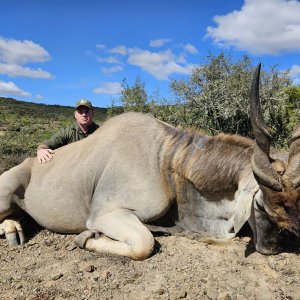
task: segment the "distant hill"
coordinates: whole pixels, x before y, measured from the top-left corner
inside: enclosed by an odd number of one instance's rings
[[[16,100],[16,99],[0,97],[0,174],[4,171],[18,163],[26,157],[35,155],[35,151],[38,144],[50,137],[61,128],[74,122],[74,107],[67,106],[39,104]],[[107,113],[107,108],[95,108],[95,122],[100,124],[106,119]]]

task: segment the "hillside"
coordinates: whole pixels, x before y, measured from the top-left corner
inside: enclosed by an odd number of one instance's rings
[[[74,113],[74,107],[67,106],[39,104],[21,101],[10,98],[6,98],[0,97],[0,155],[1,159],[0,164],[0,174],[4,171],[22,161],[25,157],[35,155],[35,149],[39,143],[47,139],[64,126],[71,124],[74,120],[73,111]],[[101,124],[106,118],[106,108],[95,108],[95,119],[96,123]]]

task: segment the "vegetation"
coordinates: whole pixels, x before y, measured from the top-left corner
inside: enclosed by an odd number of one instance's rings
[[[130,110],[146,112],[150,112],[160,119],[178,126],[200,128],[213,135],[223,132],[253,137],[249,113],[249,106],[250,88],[255,67],[247,55],[236,62],[222,53],[217,56],[209,55],[199,67],[194,68],[192,75],[186,80],[172,80],[170,86],[176,100],[168,99],[154,100],[147,98],[144,83],[138,78],[131,88],[127,83],[120,99],[121,108],[115,109],[114,102],[109,112],[117,112]],[[274,66],[268,72],[262,69],[260,93],[262,108],[266,122],[274,131],[274,140],[276,145],[284,145],[287,137],[299,121],[300,117],[299,101],[300,97],[300,87],[293,87],[288,72],[280,72]]]
[[[245,56],[235,63],[228,57],[222,54],[216,57],[210,55],[207,60],[201,67],[195,68],[191,78],[187,81],[173,81],[171,87],[179,99],[184,102],[186,108],[185,112],[189,116],[184,119],[193,122],[195,126],[205,128],[212,134],[221,132],[234,133],[248,136],[252,136],[252,131],[249,114],[249,103],[250,87],[255,67],[253,67],[249,58]],[[268,72],[263,70],[261,76],[261,81],[260,96],[265,120],[274,130],[277,143],[282,144],[289,131],[287,110],[288,96],[285,92],[285,88],[292,84],[287,73],[281,73],[274,68]]]
[[[300,118],[300,86],[290,86],[285,89],[285,91],[288,96],[287,108],[288,124],[287,124],[290,130],[293,130],[299,122]]]
[[[4,171],[22,161],[25,157],[34,156],[36,155],[36,148],[38,144],[49,138],[63,127],[68,125],[74,122],[74,108],[65,106],[36,104],[27,102],[19,101],[9,98],[4,98],[0,97],[0,154],[1,158],[0,167],[0,174]],[[106,117],[106,109],[95,108],[95,121],[100,124]]]
[[[138,76],[133,86],[131,88],[125,79],[123,79],[122,86],[121,98],[117,101],[122,105],[118,106],[116,105],[114,99],[112,105],[108,110],[108,115],[111,116],[119,114],[124,112],[131,111],[144,112],[149,112],[149,108],[148,97],[147,93],[145,89],[145,83],[141,81],[140,77]]]

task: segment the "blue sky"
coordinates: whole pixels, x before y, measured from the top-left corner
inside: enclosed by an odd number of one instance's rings
[[[0,0],[0,96],[39,103],[67,105],[72,106],[79,98],[89,98],[97,107],[106,107],[111,105],[111,100],[119,98],[123,77],[131,86],[138,75],[144,83],[149,95],[158,89],[163,97],[170,96],[169,85],[171,79],[186,79],[191,73],[193,67],[200,64],[204,57],[211,53],[218,55],[222,50],[236,58],[248,53],[254,63],[261,62],[266,69],[274,65],[280,70],[290,69],[295,84],[300,84],[300,2],[292,0],[248,0],[244,1],[204,0],[83,0]]]

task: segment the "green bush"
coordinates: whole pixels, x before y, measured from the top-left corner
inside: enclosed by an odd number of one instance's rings
[[[119,100],[120,106],[116,107],[114,102],[111,109],[115,113],[131,110],[151,113],[160,119],[176,126],[200,128],[212,136],[222,132],[247,136],[253,138],[252,130],[249,112],[250,88],[255,67],[247,55],[236,61],[222,53],[218,56],[210,55],[203,60],[200,66],[194,68],[190,77],[185,80],[172,80],[170,84],[172,95],[167,99],[161,99],[157,96],[154,98],[148,97],[145,91],[145,84],[138,78],[133,86],[129,86],[125,80],[124,90]],[[285,146],[287,138],[299,120],[300,87],[293,87],[288,71],[281,72],[272,67],[267,71],[263,66],[261,75],[260,98],[265,121],[268,126],[274,129],[274,146]]]

